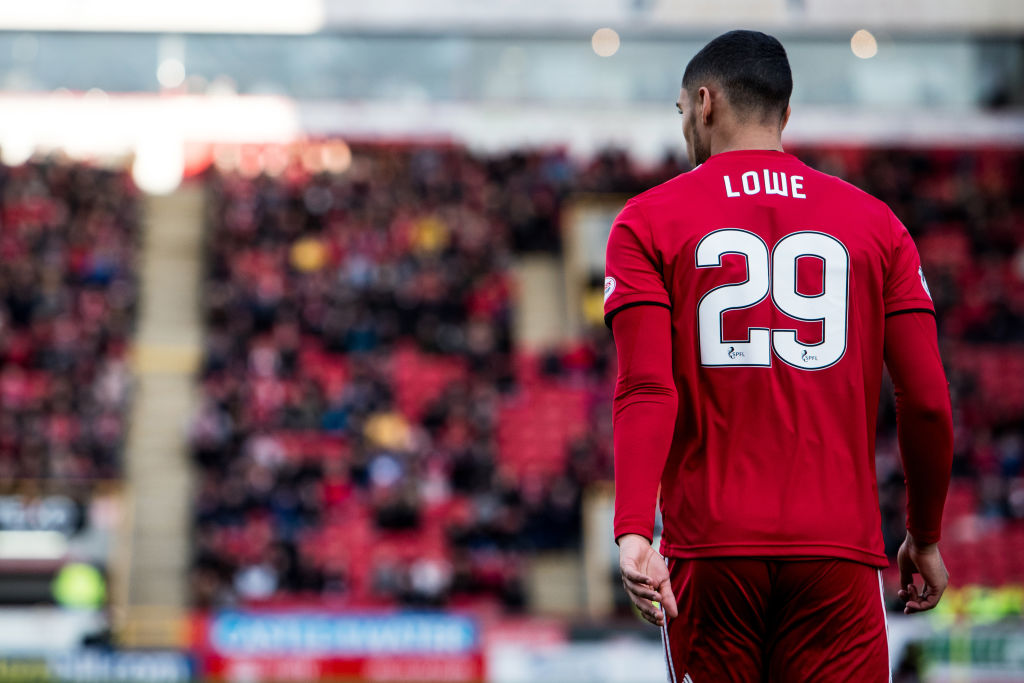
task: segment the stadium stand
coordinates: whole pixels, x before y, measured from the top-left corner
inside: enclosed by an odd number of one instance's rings
[[[351,168],[343,175],[311,173],[295,162],[278,176],[211,172],[205,311],[207,331],[201,407],[192,425],[192,445],[201,474],[195,517],[194,601],[198,606],[313,601],[343,604],[488,605],[513,611],[523,605],[523,561],[533,551],[577,546],[580,536],[580,500],[585,487],[611,478],[610,392],[615,373],[614,348],[607,330],[596,326],[575,347],[531,355],[514,348],[510,334],[511,258],[518,252],[560,249],[560,209],[573,192],[633,194],[682,170],[670,155],[654,169],[639,169],[621,152],[609,151],[583,166],[552,150],[481,157],[456,146],[355,145]],[[916,237],[935,300],[956,413],[957,451],[943,550],[956,584],[999,584],[1024,570],[1024,339],[1024,207],[1012,181],[1024,172],[1024,153],[1011,149],[913,150],[836,147],[798,150],[813,166],[848,179],[889,203]],[[887,552],[894,553],[903,535],[903,495],[890,386],[883,394],[878,441],[878,470]]]
[[[57,484],[119,478],[122,473],[122,450],[132,386],[125,356],[134,322],[137,297],[136,251],[139,228],[137,193],[127,174],[56,160],[0,168],[0,420],[0,483],[52,482]]]
[[[557,180],[549,180],[564,159],[513,156],[482,165],[462,150],[391,146],[357,150],[355,166],[342,179],[286,175],[282,180],[225,177],[214,179],[207,307],[209,338],[203,380],[206,399],[194,430],[195,455],[203,470],[197,525],[196,602],[265,598],[280,593],[338,595],[352,603],[398,600],[431,604],[448,594],[485,592],[512,605],[522,600],[516,563],[506,558],[518,535],[510,484],[498,489],[495,450],[501,388],[511,387],[508,265],[511,245],[557,236]],[[509,526],[506,542],[490,543],[482,526]]]

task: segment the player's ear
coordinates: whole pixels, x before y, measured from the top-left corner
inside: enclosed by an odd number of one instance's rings
[[[791,106],[787,105],[785,112],[783,114],[781,121],[780,131],[784,130],[790,118],[791,114]]]
[[[703,124],[707,125],[711,122],[712,114],[712,103],[711,94],[708,88],[701,86],[698,91],[697,105],[700,112],[700,117]]]

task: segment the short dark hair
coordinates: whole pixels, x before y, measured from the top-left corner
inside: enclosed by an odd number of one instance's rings
[[[759,114],[762,120],[783,116],[788,106],[793,87],[791,70],[785,49],[776,38],[761,32],[746,30],[734,30],[721,35],[709,42],[691,59],[684,72],[682,85],[692,96],[693,90],[713,81],[721,86],[728,101],[741,114]]]

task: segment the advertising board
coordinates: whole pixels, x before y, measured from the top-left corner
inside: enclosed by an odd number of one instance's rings
[[[127,652],[80,650],[57,655],[42,657],[0,657],[0,682],[24,683],[73,681],[83,683],[179,683],[193,680],[195,672],[192,662],[185,654],[174,652]]]
[[[310,611],[292,612],[261,612],[227,611],[200,617],[196,623],[195,647],[203,674],[211,680],[232,681],[297,681],[320,680],[409,681],[479,681],[484,679],[484,663],[478,626],[473,619],[457,615],[425,613],[336,614]]]

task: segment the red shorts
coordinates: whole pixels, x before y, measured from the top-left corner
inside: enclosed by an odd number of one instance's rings
[[[890,680],[886,621],[879,570],[869,566],[840,559],[788,560],[752,558],[669,559],[669,568],[680,615],[662,628],[671,683],[764,682],[794,683],[854,681],[861,683],[884,683]]]

